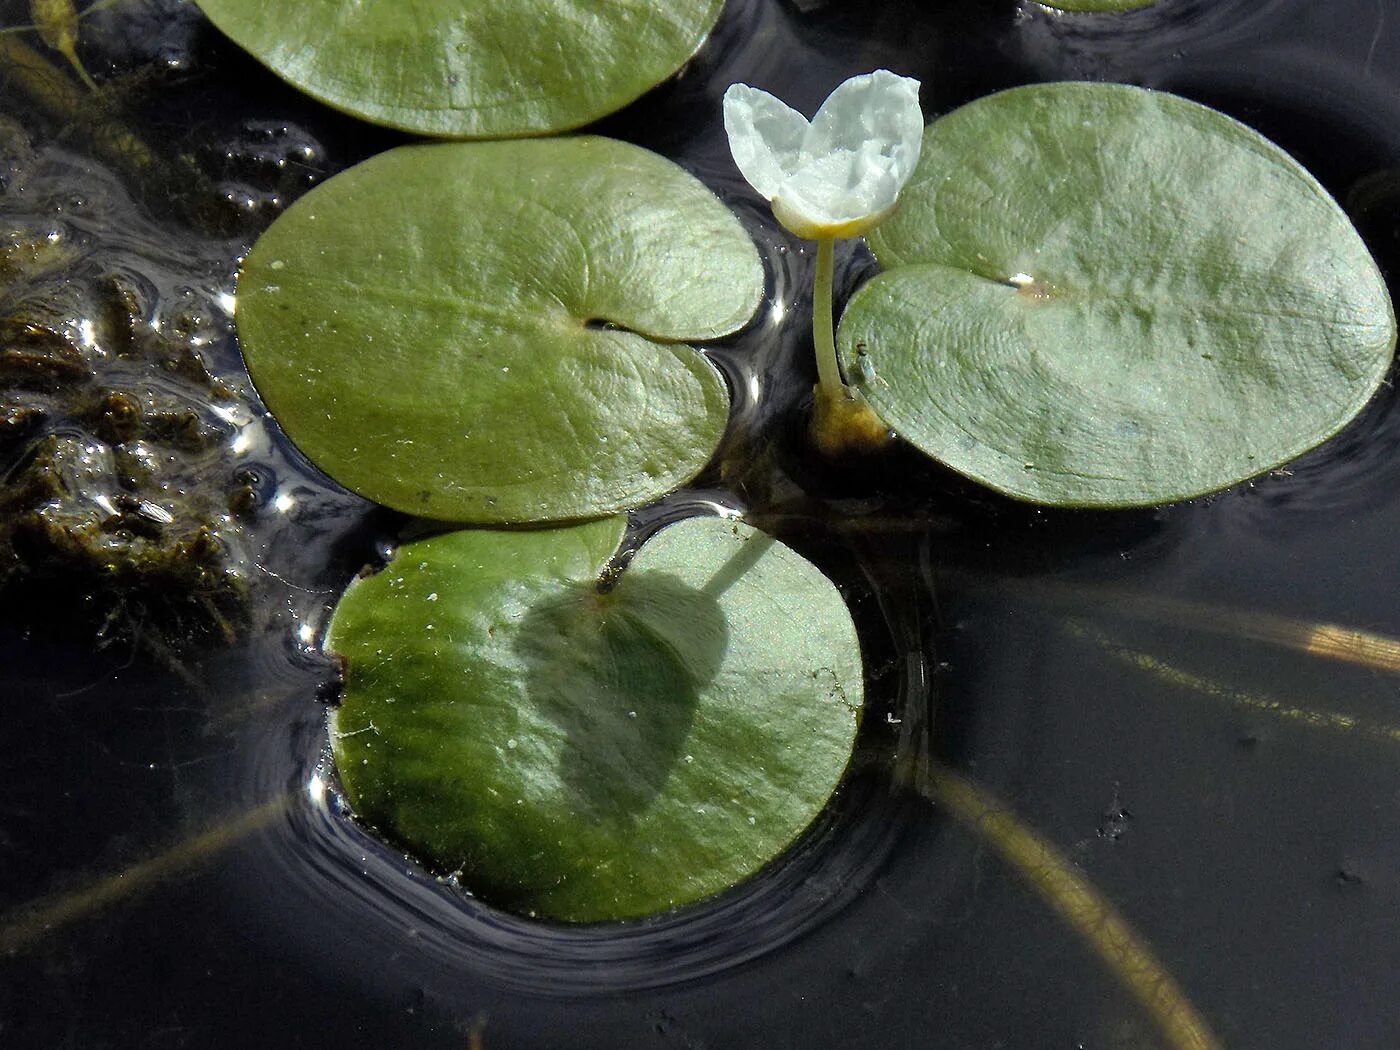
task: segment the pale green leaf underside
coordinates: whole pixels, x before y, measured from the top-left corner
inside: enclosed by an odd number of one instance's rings
[[[547,133],[578,127],[624,106],[676,72],[699,47],[719,17],[723,0],[472,0],[196,0],[207,16],[227,35],[288,82],[329,105],[373,121],[406,130],[452,137],[506,137]]]
[[[239,338],[257,389],[292,440],[329,475],[359,493],[406,512],[448,520],[497,523],[589,518],[646,503],[690,480],[712,455],[727,422],[728,392],[722,376],[701,354],[677,340],[705,340],[734,332],[752,315],[763,293],[763,269],[752,242],[732,214],[702,184],[668,160],[631,145],[593,136],[562,139],[408,146],[382,154],[324,183],[285,212],[256,243],[240,272],[236,315]]]
[[[875,410],[902,436],[956,470],[1014,497],[1080,507],[1147,505],[1200,495],[1273,468],[1332,436],[1367,402],[1386,372],[1395,340],[1395,320],[1383,280],[1363,243],[1338,206],[1298,164],[1257,133],[1212,110],[1174,96],[1119,85],[1060,83],[1014,89],[970,103],[926,128],[922,157],[897,214],[871,236],[871,245],[886,271],[855,294],[841,322],[839,344],[849,376],[860,348],[875,375],[860,388]]]
[[[614,591],[599,596],[595,582],[623,535],[618,518],[538,532],[459,531],[406,545],[382,573],[353,582],[334,613],[325,646],[345,658],[345,695],[332,720],[332,739],[341,781],[359,817],[439,871],[457,871],[472,894],[508,910],[568,921],[612,920],[654,912],[707,897],[751,875],[788,846],[823,808],[848,764],[862,700],[862,668],[854,626],[836,589],[814,566],[780,543],[746,526],[707,517],[671,525],[641,548]]]

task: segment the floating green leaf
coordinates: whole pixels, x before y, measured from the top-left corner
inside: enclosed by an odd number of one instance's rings
[[[490,523],[584,518],[642,504],[690,480],[711,456],[727,421],[728,393],[722,376],[700,353],[673,340],[704,340],[736,331],[752,315],[763,293],[763,272],[756,250],[737,220],[703,185],[672,163],[640,148],[595,136],[564,139],[408,146],[382,154],[318,186],[277,220],[252,248],[238,282],[237,330],[255,385],[289,436],[326,472],[355,491],[403,511],[443,519]]]
[[[459,531],[406,545],[383,572],[354,582],[336,609],[325,644],[345,659],[345,691],[331,729],[341,781],[361,818],[441,871],[461,871],[463,884],[481,898],[511,910],[569,921],[607,920],[647,914],[710,896],[757,871],[792,842],[825,805],[848,763],[862,699],[862,669],[854,627],[837,591],[816,568],[782,544],[744,525],[708,517],[671,524],[642,547],[614,589],[600,593],[598,580],[623,535],[617,518],[542,532]]]
[[[285,80],[326,104],[370,120],[406,130],[453,137],[505,137],[546,133],[578,127],[624,106],[676,72],[694,54],[719,17],[723,0],[477,0],[196,0],[207,16],[226,34]]]
[[[1385,375],[1395,340],[1395,319],[1383,280],[1359,236],[1327,193],[1278,147],[1224,115],[1178,97],[1120,85],[1064,83],[1014,89],[978,100],[930,125],[900,212],[871,236],[871,246],[886,271],[855,294],[840,325],[844,365],[874,409],[906,439],[960,472],[1015,497],[1064,506],[1131,506],[1167,502],[1216,490],[1281,464],[1333,435],[1364,405]]]

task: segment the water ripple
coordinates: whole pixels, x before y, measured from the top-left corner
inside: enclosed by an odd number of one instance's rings
[[[404,958],[404,979],[454,983],[473,978],[516,992],[564,998],[674,986],[721,974],[775,951],[815,929],[853,900],[881,866],[904,830],[914,803],[891,793],[882,778],[858,775],[845,785],[825,815],[785,855],[760,874],[716,898],[646,920],[574,926],[536,921],[507,914],[480,902],[447,879],[438,879],[358,826],[328,778],[329,763],[323,762],[271,841],[276,876],[308,904],[334,912],[317,923],[320,953],[333,957],[324,932],[328,927],[342,930],[348,948],[363,958],[365,939],[412,949]]]

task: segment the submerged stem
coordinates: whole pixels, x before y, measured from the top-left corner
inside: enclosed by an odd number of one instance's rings
[[[80,60],[72,43],[58,49],[63,56],[67,59],[79,78],[89,91],[96,93],[100,90],[97,84],[88,73]]]
[[[834,278],[834,237],[817,238],[818,247],[814,283],[813,306],[813,337],[819,382],[816,387],[809,433],[816,447],[825,455],[837,456],[849,453],[875,451],[889,443],[891,433],[865,401],[843,382],[837,357],[834,334],[833,290]]]
[[[11,35],[0,35],[0,66],[7,86],[24,93],[39,110],[57,121],[80,124],[90,137],[94,152],[129,174],[144,174],[157,165],[157,158],[147,146],[113,117],[94,112],[92,99],[35,49]]]
[[[835,348],[833,320],[834,237],[824,237],[817,240],[818,245],[813,294],[813,334],[820,391],[823,396],[832,401],[839,401],[850,396],[842,381]]]

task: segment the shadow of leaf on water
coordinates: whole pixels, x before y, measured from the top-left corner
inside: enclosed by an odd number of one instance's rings
[[[612,591],[602,594],[590,583],[531,610],[520,623],[515,650],[526,667],[525,685],[529,701],[567,735],[557,775],[581,811],[596,819],[629,823],[659,795],[684,753],[701,691],[718,673],[729,645],[727,624],[716,595],[689,586],[668,572],[629,571]]]

